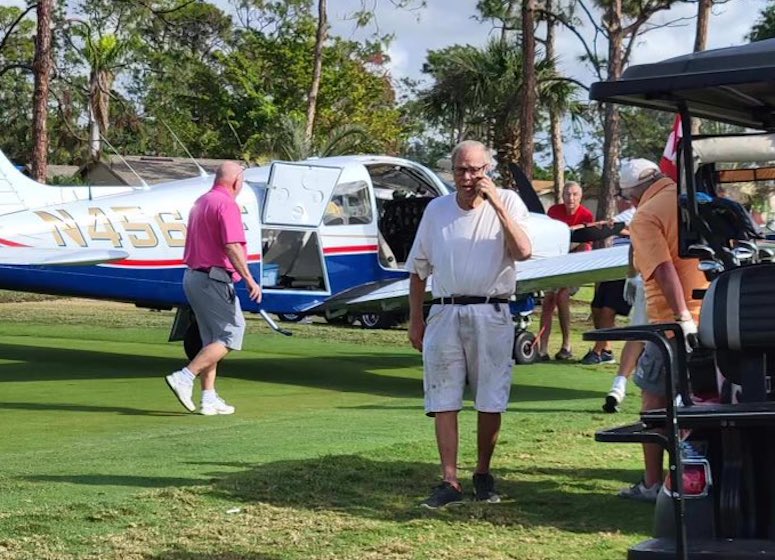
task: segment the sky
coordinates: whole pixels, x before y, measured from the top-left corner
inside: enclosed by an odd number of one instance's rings
[[[427,7],[417,10],[396,9],[390,0],[328,0],[328,11],[332,34],[354,39],[366,39],[377,30],[381,34],[393,34],[394,38],[388,49],[390,74],[396,84],[405,77],[417,80],[428,80],[420,71],[429,50],[436,50],[455,44],[469,44],[482,47],[496,33],[490,24],[475,20],[477,0],[427,0]],[[631,64],[643,64],[689,53],[693,47],[695,32],[696,3],[682,3],[670,10],[661,12],[652,18],[649,24],[658,27],[641,36],[633,53]],[[768,0],[729,0],[724,4],[714,6],[709,28],[708,49],[742,44],[762,9],[768,4]],[[578,61],[583,51],[579,39],[567,30],[559,29],[557,40],[557,50],[561,71],[587,85],[597,79],[586,64]],[[374,6],[376,26],[358,30],[349,16],[364,4]],[[573,163],[581,158],[580,147],[569,145],[567,149],[568,162]],[[586,20],[580,32],[588,38],[592,37],[592,26]],[[22,0],[0,0],[0,5],[23,5]],[[229,9],[229,0],[210,0],[223,9]],[[670,22],[676,22],[669,26],[661,27]],[[600,48],[606,48],[603,41]]]

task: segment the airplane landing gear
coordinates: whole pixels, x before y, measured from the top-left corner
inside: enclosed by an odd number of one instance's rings
[[[516,330],[513,349],[513,357],[516,363],[525,365],[534,363],[537,360],[538,354],[536,343],[536,338],[534,334],[528,331],[522,330],[517,326]]]

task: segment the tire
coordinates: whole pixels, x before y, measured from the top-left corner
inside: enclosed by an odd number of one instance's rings
[[[538,353],[537,346],[534,344],[535,340],[535,336],[532,332],[525,331],[515,333],[515,337],[513,351],[513,357],[516,363],[525,365],[534,363],[538,357]]]
[[[299,322],[305,318],[305,314],[295,313],[278,313],[277,315],[278,319],[282,322],[286,322],[295,323]]]
[[[358,318],[361,324],[362,328],[369,329],[387,329],[391,327],[395,324],[395,318],[393,314],[387,313],[362,313]]]
[[[185,333],[183,342],[184,344],[184,350],[187,357],[191,362],[202,348],[202,341],[196,321],[192,321]]]

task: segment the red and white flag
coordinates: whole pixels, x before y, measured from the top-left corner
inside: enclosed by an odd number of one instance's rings
[[[669,136],[661,160],[660,158],[659,166],[662,173],[676,181],[678,180],[677,159],[677,153],[680,141],[682,137],[682,124],[680,115],[676,115],[672,130]]]

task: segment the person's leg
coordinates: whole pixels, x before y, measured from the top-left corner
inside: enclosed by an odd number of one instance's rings
[[[548,354],[548,346],[549,338],[551,333],[553,316],[556,305],[556,293],[553,291],[546,291],[541,306],[540,338],[539,343],[539,355],[544,356]]]
[[[218,341],[209,344],[200,350],[200,351],[188,365],[187,368],[192,374],[199,377],[203,390],[210,390],[214,389],[215,378],[216,374],[216,367],[219,361],[225,357],[230,351],[222,342]]]
[[[569,354],[572,351],[570,339],[570,292],[569,288],[563,288],[557,291],[556,302],[558,310],[558,315],[562,336],[562,342],[561,349],[566,350]]]
[[[650,488],[656,484],[661,484],[664,478],[663,471],[663,448],[657,444],[643,444],[645,472],[644,470],[644,485]],[[652,393],[646,390],[642,390],[642,408],[645,411],[666,407],[666,400],[664,396]]]
[[[461,486],[457,474],[458,434],[458,411],[452,411],[450,412],[440,412],[435,414],[435,426],[437,445],[441,462],[443,480],[450,483],[460,491]]]
[[[615,327],[616,321],[616,310],[606,306],[599,309],[598,312],[597,322],[594,327],[597,329],[610,328]],[[611,352],[611,346],[610,342],[606,340],[607,341],[597,341],[594,346],[593,351],[598,354],[604,352]]]
[[[478,460],[475,472],[477,474],[489,473],[491,459],[498,439],[501,423],[501,413],[494,413],[478,412],[478,429],[477,433],[478,455]]]
[[[614,378],[611,388],[606,397],[602,408],[605,412],[612,413],[618,412],[620,406],[626,395],[626,390],[628,379],[632,376],[644,346],[644,342],[631,340],[625,342],[620,358],[620,364],[617,374]]]

